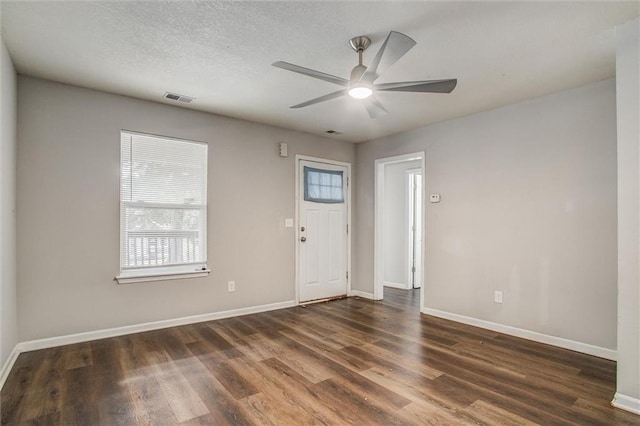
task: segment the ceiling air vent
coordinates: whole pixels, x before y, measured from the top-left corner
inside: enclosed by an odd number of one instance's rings
[[[195,99],[195,98],[178,94],[167,92],[164,94],[164,98],[175,101],[186,103],[192,103]]]

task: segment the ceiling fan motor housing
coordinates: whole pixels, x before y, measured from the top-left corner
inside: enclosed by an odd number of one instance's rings
[[[366,70],[368,68],[367,67],[361,64],[359,64],[354,67],[351,72],[350,77],[350,81],[352,82],[359,81],[362,76]]]

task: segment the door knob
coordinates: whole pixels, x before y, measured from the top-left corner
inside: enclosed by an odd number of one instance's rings
[[[300,238],[301,243],[302,242],[305,242],[306,240],[306,236],[305,238],[304,236]]]

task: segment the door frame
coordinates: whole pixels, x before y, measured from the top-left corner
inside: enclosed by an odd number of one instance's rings
[[[295,211],[294,215],[295,239],[295,278],[294,282],[295,290],[295,299],[296,305],[300,304],[299,294],[300,292],[300,282],[299,278],[300,274],[299,267],[300,233],[300,182],[301,178],[300,173],[300,161],[310,161],[330,165],[346,167],[346,176],[347,181],[345,203],[346,201],[347,225],[347,246],[346,250],[347,262],[346,266],[347,276],[347,282],[346,293],[348,297],[351,292],[351,283],[352,279],[351,268],[351,238],[353,229],[351,225],[352,218],[351,197],[351,189],[352,185],[351,172],[351,163],[304,155],[295,154]]]
[[[385,167],[386,165],[416,160],[421,160],[422,180],[422,199],[424,204],[426,199],[425,196],[426,191],[425,178],[425,163],[426,151],[418,151],[418,152],[376,159],[375,162],[375,173],[374,192],[375,196],[374,217],[374,287],[373,300],[383,300],[384,287],[383,283],[384,277],[384,243],[383,239],[384,211],[384,195]],[[420,310],[422,310],[424,305],[424,292],[425,284],[424,275],[425,239],[426,231],[425,224],[426,210],[423,205],[422,213],[422,250],[420,262],[422,267],[421,270],[422,275],[420,291]]]

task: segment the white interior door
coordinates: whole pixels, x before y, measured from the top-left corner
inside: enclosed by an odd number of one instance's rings
[[[415,176],[414,219],[413,217],[415,230],[414,236],[415,240],[414,248],[415,246],[414,255],[413,254],[414,260],[413,288],[420,288],[422,285],[422,278],[423,274],[422,267],[422,249],[423,243],[422,238],[423,234],[422,225],[422,211],[423,207],[422,192],[422,173],[416,173]]]
[[[304,302],[346,295],[347,287],[347,167],[304,160],[299,161],[299,178],[298,199],[299,217],[298,230],[299,242],[298,271],[299,301]]]

